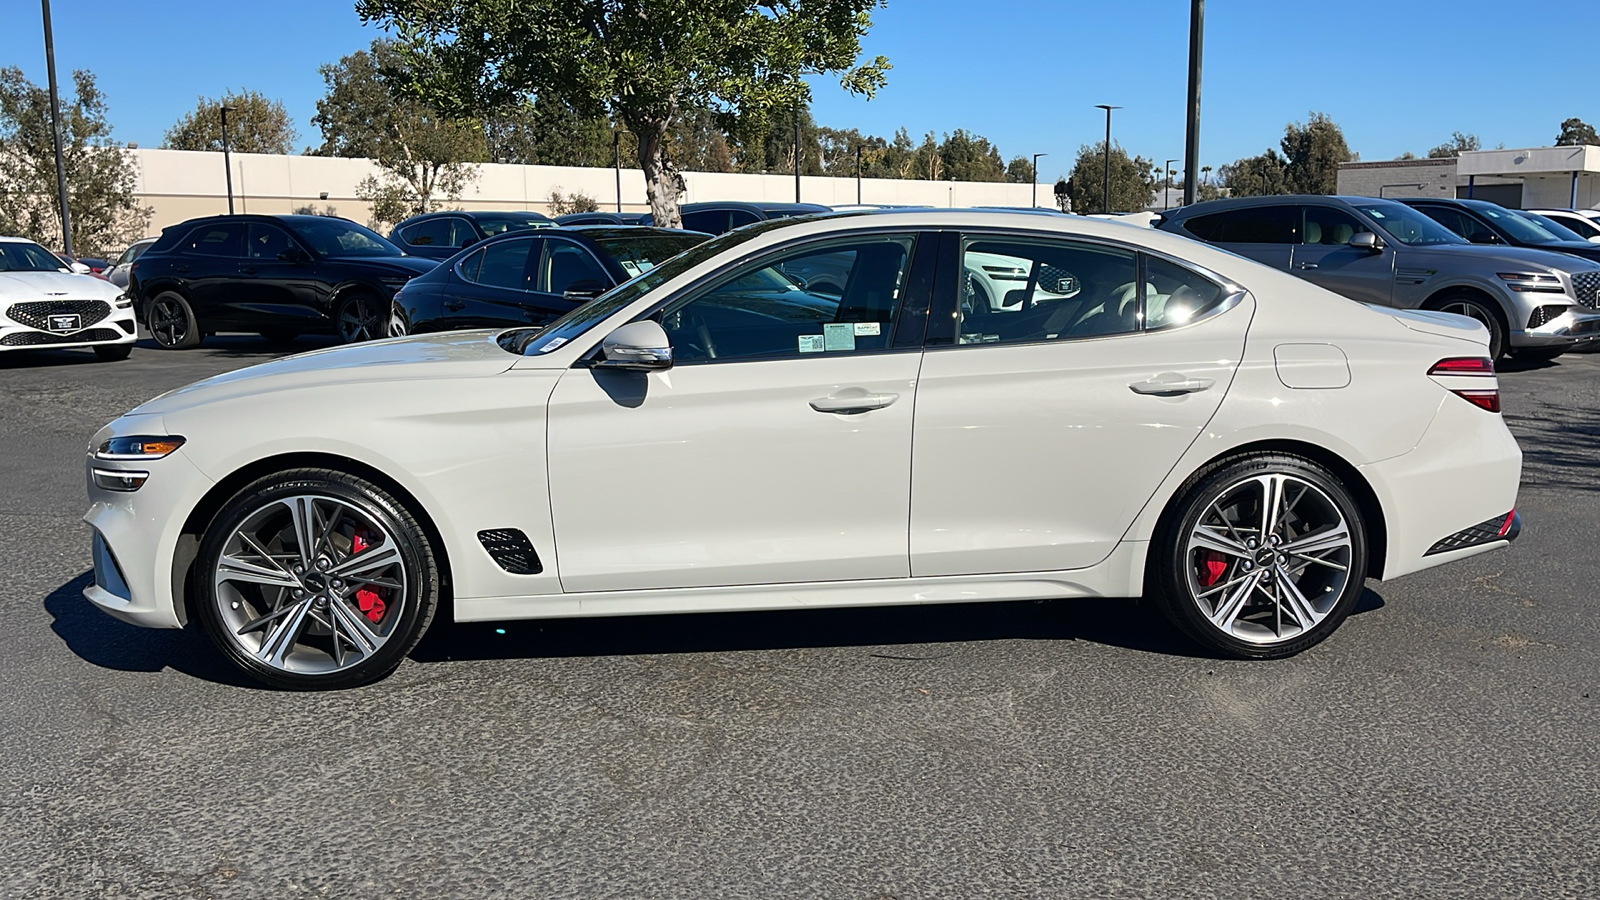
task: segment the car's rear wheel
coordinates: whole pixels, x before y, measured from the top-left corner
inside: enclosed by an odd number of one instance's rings
[[[392,673],[428,627],[437,603],[439,577],[434,552],[425,530],[405,505],[377,485],[341,472],[301,468],[266,477],[247,486],[228,501],[205,532],[194,571],[198,617],[219,650],[248,674],[272,686],[297,690],[338,689],[369,683]]]
[[[127,359],[131,355],[132,344],[105,344],[93,346],[93,350],[97,358],[101,361],[119,361]]]
[[[1490,302],[1471,294],[1454,294],[1442,298],[1429,307],[1435,310],[1469,317],[1484,325],[1489,332],[1489,353],[1491,358],[1497,361],[1504,357],[1508,349],[1506,327],[1499,309]]]
[[[389,336],[391,318],[388,304],[369,294],[358,292],[348,294],[339,301],[335,315],[338,336],[345,344],[381,338]]]
[[[1191,477],[1152,545],[1148,579],[1164,612],[1173,623],[1208,650],[1229,657],[1263,659],[1290,656],[1323,641],[1348,616],[1364,588],[1367,554],[1366,535],[1360,508],[1345,485],[1331,471],[1307,459],[1283,453],[1257,453],[1221,462]]]
[[[159,293],[151,302],[147,314],[147,326],[157,345],[164,349],[185,349],[198,345],[201,339],[201,331],[192,309],[185,298],[174,292]]]

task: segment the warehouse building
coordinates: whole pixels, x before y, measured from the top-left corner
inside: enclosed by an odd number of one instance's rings
[[[1600,146],[1563,146],[1534,148],[1471,151],[1454,158],[1341,163],[1338,174],[1338,194],[1379,197],[1467,197],[1486,200],[1514,208],[1600,208]]]

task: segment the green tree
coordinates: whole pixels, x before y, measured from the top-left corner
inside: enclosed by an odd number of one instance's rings
[[[488,160],[512,164],[605,167],[613,163],[613,126],[603,115],[581,109],[553,94],[536,101],[527,101],[493,111],[483,119]]]
[[[61,97],[62,146],[74,252],[80,255],[111,255],[144,234],[154,210],[139,205],[134,193],[137,175],[135,160],[115,145],[104,99],[91,72],[81,70],[73,72],[73,94]],[[61,248],[60,214],[48,91],[29,82],[20,68],[0,68],[0,197],[0,234],[24,236],[51,247]]]
[[[224,106],[230,107],[228,129],[229,146],[233,151],[245,153],[290,154],[299,137],[283,104],[252,89],[235,92],[231,91],[218,98],[199,97],[194,110],[184,115],[165,134],[164,147],[168,149],[199,151],[221,151],[223,147],[220,108]]]
[[[1564,120],[1561,124],[1561,130],[1555,141],[1556,146],[1600,145],[1600,135],[1597,135],[1596,129],[1579,118],[1574,117]]]
[[[1081,147],[1069,180],[1071,209],[1081,214],[1138,211],[1150,205],[1155,189],[1151,172],[1157,165],[1142,157],[1129,157],[1123,148],[1113,144],[1110,154],[1110,204],[1105,203],[1105,141]]]
[[[1220,167],[1219,177],[1229,196],[1238,197],[1277,195],[1290,193],[1286,160],[1269,147],[1263,154],[1238,160]]]
[[[637,138],[637,154],[655,222],[670,226],[680,225],[678,183],[666,152],[671,125],[685,108],[709,108],[756,121],[810,99],[807,74],[838,74],[845,90],[870,97],[884,84],[889,63],[883,56],[861,65],[861,39],[871,27],[870,13],[885,0],[526,0],[356,0],[361,18],[396,31],[407,49],[409,91],[440,107],[466,116],[508,106],[526,96],[553,93],[603,109]]]
[[[1481,149],[1481,142],[1477,135],[1455,131],[1449,140],[1429,150],[1427,154],[1428,158],[1450,158],[1459,156],[1463,152],[1477,151]]]
[[[1294,122],[1285,127],[1285,135],[1280,143],[1284,157],[1285,186],[1290,193],[1315,194],[1336,194],[1338,165],[1354,159],[1339,126],[1323,113],[1312,112],[1304,126]]]
[[[944,177],[950,180],[978,182],[997,182],[1006,180],[1006,169],[999,152],[985,137],[957,128],[946,136],[939,149]]]
[[[357,187],[357,197],[371,204],[373,226],[391,223],[454,202],[477,175],[477,164],[487,158],[485,129],[476,121],[453,118],[400,93],[395,86],[409,75],[405,59],[391,42],[376,39],[368,51],[358,51],[320,69],[328,89],[312,120],[325,138],[315,155],[372,158],[380,172],[363,180]]]
[[[1015,156],[1006,167],[1006,181],[1013,183],[1031,183],[1035,176],[1033,160],[1029,157],[1023,156]]]

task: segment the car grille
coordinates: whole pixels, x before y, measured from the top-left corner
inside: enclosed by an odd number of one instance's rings
[[[1530,317],[1527,328],[1536,329],[1565,313],[1568,307],[1559,305],[1546,305],[1536,308]]]
[[[32,346],[56,344],[96,342],[101,341],[114,341],[126,336],[116,330],[109,328],[99,328],[67,334],[54,334],[43,332],[16,332],[0,337],[0,346]]]
[[[1590,271],[1572,275],[1572,283],[1577,301],[1582,305],[1591,309],[1600,308],[1600,271]]]
[[[7,316],[18,323],[34,328],[47,329],[49,315],[77,314],[81,317],[80,327],[87,327],[104,319],[111,312],[110,307],[105,301],[91,300],[62,300],[54,301],[21,302],[12,304],[6,312]]]

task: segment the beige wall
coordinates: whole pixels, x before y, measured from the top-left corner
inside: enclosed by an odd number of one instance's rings
[[[371,160],[258,154],[231,155],[235,212],[286,213],[301,205],[333,206],[339,215],[365,223],[371,208],[355,197],[356,185],[377,170]],[[149,233],[189,218],[228,212],[223,154],[217,153],[147,149],[125,151],[135,155],[138,173],[137,195],[155,211]],[[484,164],[456,205],[466,209],[549,211],[548,195],[554,190],[585,193],[607,210],[616,208],[617,186],[614,169]],[[1030,206],[1033,186],[1025,184],[864,179],[861,183],[861,203],[940,206]],[[687,189],[683,202],[722,200],[793,202],[794,176],[684,172]],[[857,182],[851,178],[802,177],[801,200],[833,206],[857,203]],[[622,203],[626,211],[648,211],[642,175],[638,169],[622,169]],[[1040,184],[1036,195],[1043,206],[1053,202],[1053,186]]]

